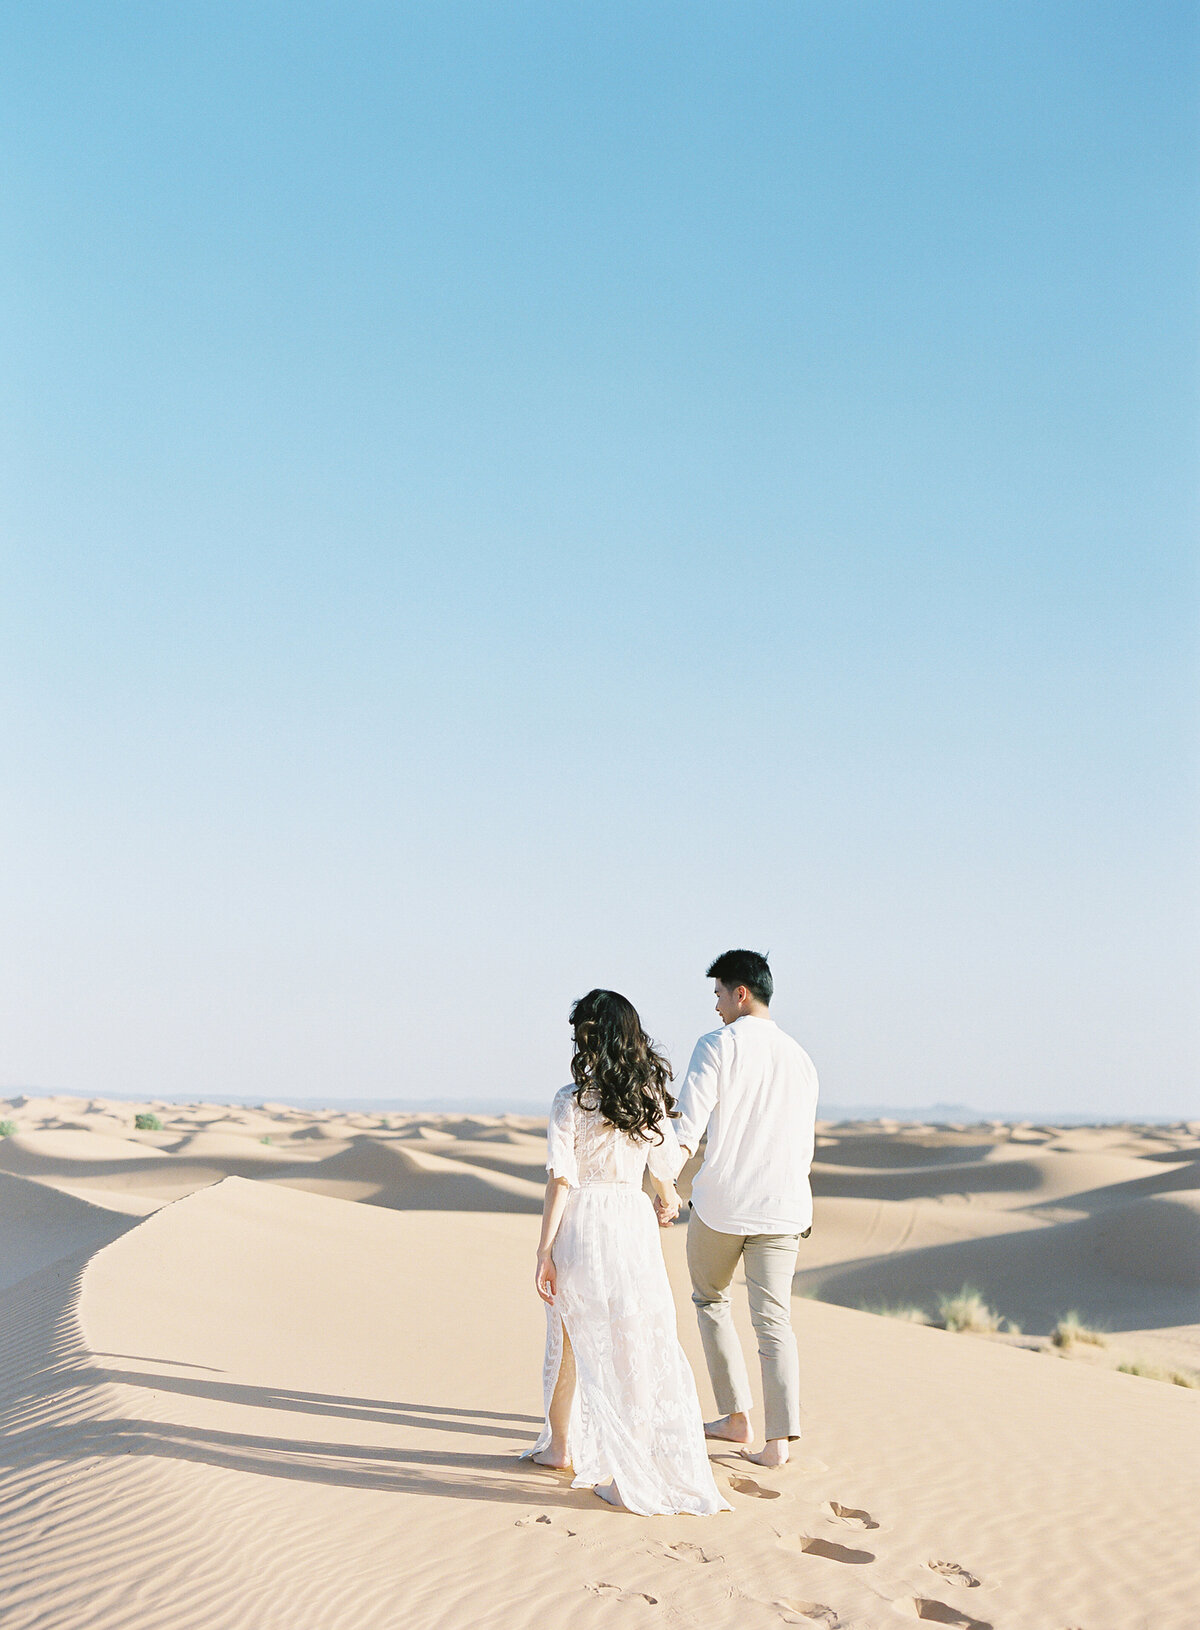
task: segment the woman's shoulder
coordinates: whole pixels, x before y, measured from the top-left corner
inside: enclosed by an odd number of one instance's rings
[[[576,1089],[572,1082],[557,1090],[552,1101],[552,1110],[561,1109],[572,1097]]]

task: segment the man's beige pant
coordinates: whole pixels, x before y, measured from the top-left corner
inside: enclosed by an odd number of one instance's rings
[[[791,1324],[791,1289],[800,1235],[729,1235],[710,1229],[693,1210],[687,1224],[687,1254],[702,1341],[718,1410],[723,1415],[749,1411],[752,1403],[749,1379],[742,1350],[733,1325],[729,1289],[739,1260],[744,1261],[751,1318],[757,1334],[764,1395],[765,1435],[768,1440],[800,1437],[798,1349]]]

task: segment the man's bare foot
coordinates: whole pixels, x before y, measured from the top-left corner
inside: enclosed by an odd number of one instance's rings
[[[532,1455],[531,1459],[538,1464],[553,1469],[563,1470],[570,1469],[571,1463],[564,1453],[555,1453],[552,1448],[548,1448]]]
[[[768,1468],[776,1468],[786,1464],[789,1458],[789,1440],[785,1439],[767,1440],[763,1450],[756,1454],[743,1450],[743,1458],[761,1467]]]
[[[704,1430],[706,1438],[743,1445],[751,1443],[753,1436],[748,1416],[744,1413],[737,1412],[704,1424]]]

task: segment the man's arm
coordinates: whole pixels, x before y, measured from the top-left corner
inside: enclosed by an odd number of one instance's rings
[[[676,1137],[687,1155],[693,1154],[698,1147],[718,1098],[720,1077],[720,1055],[715,1036],[704,1036],[697,1042],[678,1099],[679,1118],[675,1122]]]

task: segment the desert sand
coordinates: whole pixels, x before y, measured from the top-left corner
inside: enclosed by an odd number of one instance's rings
[[[970,1630],[1194,1630],[1199,1623],[1200,1379],[1200,1127],[821,1125],[815,1169],[816,1221],[795,1281],[806,1425],[788,1468],[769,1474],[713,1447],[718,1481],[736,1509],[711,1519],[631,1517],[518,1456],[539,1425],[543,1312],[531,1285],[543,1178],[543,1123],[528,1117],[366,1115],[18,1097],[0,1111],[17,1129],[0,1140],[3,1463],[0,1582],[4,1630],[324,1630],[609,1627],[752,1630],[785,1624],[879,1630],[925,1621]],[[686,1285],[684,1224],[662,1235],[686,1350],[712,1408]],[[935,1328],[940,1300],[969,1282],[1003,1322],[986,1334]],[[1054,1325],[1072,1309],[1101,1339],[1052,1342]],[[157,1116],[162,1129],[137,1131],[134,1114]]]

